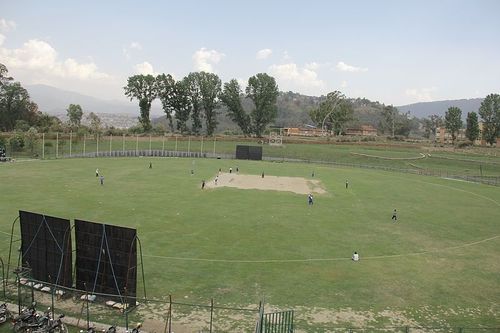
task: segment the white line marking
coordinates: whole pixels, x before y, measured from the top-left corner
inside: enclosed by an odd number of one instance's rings
[[[143,256],[152,258],[172,260],[185,261],[210,262],[237,263],[281,263],[304,262],[336,261],[350,260],[350,257],[324,258],[293,259],[282,259],[284,260],[276,259],[252,260],[241,260],[219,259],[193,258],[150,255],[145,254]],[[379,259],[402,257],[411,256],[422,255],[468,247],[493,240],[499,238],[500,234],[492,237],[473,242],[440,249],[435,249],[419,252],[389,255],[373,256],[362,257],[362,260]]]

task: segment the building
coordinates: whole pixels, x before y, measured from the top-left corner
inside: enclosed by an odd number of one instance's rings
[[[345,132],[346,135],[359,136],[377,136],[377,129],[370,125],[361,125],[360,127],[354,128],[347,128]]]
[[[452,138],[451,134],[447,131],[445,127],[436,127],[435,141],[441,143],[452,143]],[[488,143],[482,138],[481,134],[483,129],[483,122],[479,122],[480,135],[478,139],[474,141],[474,144],[484,146]],[[456,137],[456,141],[469,141],[465,135],[466,129],[460,129]],[[495,143],[498,148],[500,145],[500,136]]]
[[[323,129],[314,128],[310,127],[312,128],[283,128],[283,135],[286,136],[322,136],[326,135],[327,132],[322,130]]]
[[[435,137],[435,141],[443,144],[448,143],[453,143],[452,136],[450,132],[444,127],[437,127],[436,130]],[[465,131],[465,129],[460,129],[457,134],[456,139],[456,141],[466,140]]]

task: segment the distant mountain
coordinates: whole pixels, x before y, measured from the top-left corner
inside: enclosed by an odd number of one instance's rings
[[[32,100],[38,104],[40,111],[48,113],[52,115],[65,115],[69,104],[79,104],[85,113],[93,112],[99,114],[124,114],[138,116],[139,114],[138,103],[134,102],[122,101],[105,100],[81,94],[76,92],[68,91],[45,85],[29,85],[25,86],[29,93]],[[151,111],[159,113],[162,111],[154,109]]]
[[[136,125],[139,114],[137,102],[103,100],[78,93],[64,90],[45,85],[29,85],[25,87],[29,92],[32,100],[38,104],[40,111],[58,116],[64,120],[66,116],[66,110],[69,104],[80,104],[86,114],[93,112],[99,115],[109,126],[126,127]],[[316,108],[325,97],[308,96],[289,91],[279,93],[277,103],[278,113],[273,125],[281,127],[299,127],[312,124],[309,114],[310,110]],[[454,106],[459,107],[462,111],[462,116],[464,120],[468,112],[478,111],[483,98],[452,100],[416,103],[397,107],[401,113],[409,112],[412,117],[423,118],[435,114],[443,116],[449,107]],[[381,112],[384,108],[384,104],[373,102],[364,98],[350,98],[354,111],[354,120],[347,124],[348,127],[370,124],[377,128],[382,118]],[[233,132],[239,132],[238,126],[227,117],[227,112],[222,105],[218,110],[218,132],[228,131]],[[151,116],[155,123],[162,123],[166,126],[166,121],[161,108],[160,103],[155,102],[152,107]],[[251,100],[243,99],[243,105],[246,110],[253,108]]]
[[[397,109],[402,113],[410,112],[410,116],[411,115],[418,118],[424,118],[434,114],[444,116],[449,107],[459,107],[462,111],[462,118],[465,119],[468,112],[478,112],[480,106],[484,98],[476,98],[472,99],[467,99],[451,100],[428,102],[423,102],[400,106],[397,106]]]

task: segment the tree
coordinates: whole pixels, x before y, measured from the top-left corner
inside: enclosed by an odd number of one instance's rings
[[[229,82],[224,84],[224,88],[220,98],[222,102],[228,109],[228,114],[229,118],[239,126],[245,136],[251,135],[251,120],[250,116],[246,113],[242,105],[241,100],[243,95],[239,83],[234,78]]]
[[[198,73],[198,82],[200,89],[201,100],[204,112],[205,119],[206,123],[206,129],[207,135],[211,136],[214,132],[216,128],[218,123],[216,119],[216,112],[215,110],[218,104],[221,91],[221,80],[216,74],[204,72],[203,71]]]
[[[174,90],[176,83],[172,76],[169,74],[161,74],[156,77],[157,94],[160,99],[165,114],[169,122],[169,126],[173,131],[173,120],[172,115],[176,110],[173,104],[173,100],[175,92]]]
[[[9,144],[12,151],[21,151],[24,147],[25,145],[24,138],[21,133],[15,133],[14,135],[9,138]]]
[[[151,105],[154,100],[157,96],[158,92],[156,79],[151,75],[136,75],[128,78],[127,86],[124,87],[125,95],[130,98],[130,100],[136,99],[139,100],[140,114],[139,120],[145,132],[151,130],[150,113]]]
[[[277,85],[274,78],[265,73],[260,73],[249,78],[246,90],[247,97],[253,101],[255,108],[251,111],[252,131],[260,138],[266,126],[276,118],[277,112],[277,107],[276,103],[278,95],[279,94]]]
[[[172,96],[171,103],[172,106],[175,111],[175,117],[177,121],[177,129],[182,133],[188,132],[187,122],[189,118],[192,108],[192,104],[190,98],[189,92],[189,88],[186,81],[182,80],[175,83]],[[193,124],[193,131],[197,131],[196,130]],[[201,128],[201,122],[200,125]]]
[[[390,105],[388,106],[384,106],[382,110],[382,115],[383,119],[381,122],[381,128],[385,134],[388,130],[391,134],[391,137],[394,138],[396,130],[396,119],[399,113],[397,109],[394,106]]]
[[[474,112],[470,112],[467,114],[466,125],[466,130],[465,134],[468,139],[472,142],[473,142],[478,139],[480,132],[478,122],[478,117],[476,113]]]
[[[428,118],[424,118],[423,121],[423,125],[425,133],[424,135],[427,139],[428,138],[432,135],[434,136],[436,132],[436,129],[443,126],[443,120],[441,116],[437,115],[432,115]]]
[[[459,131],[462,127],[461,113],[462,113],[461,109],[457,107],[449,107],[445,114],[445,126],[452,136],[452,142],[455,143],[456,138]]]
[[[33,152],[37,142],[38,142],[38,132],[35,127],[31,127],[28,131],[27,130],[24,136],[26,145],[30,150],[32,154]]]
[[[69,119],[69,124],[76,127],[80,127],[81,121],[83,115],[83,111],[80,105],[78,104],[70,104],[67,110],[67,115]]]
[[[334,134],[339,135],[344,131],[345,124],[353,119],[353,109],[352,105],[341,92],[337,91],[329,93],[324,101],[320,103],[319,107],[310,111],[309,114],[311,118],[316,125],[321,127],[325,126],[328,130],[332,130]]]
[[[5,84],[0,87],[0,130],[7,131],[14,129],[17,120],[25,120],[30,124],[36,120],[38,110],[36,104],[31,101],[27,90],[23,88],[19,82]]]
[[[500,94],[489,94],[483,101],[479,109],[479,114],[483,121],[483,138],[491,145],[495,143],[497,139],[500,135]]]
[[[101,131],[101,120],[95,113],[91,112],[90,113],[87,117],[87,119],[90,123],[90,129],[93,134],[97,137],[97,133],[98,135]]]
[[[189,101],[191,105],[190,108],[192,123],[192,131],[194,134],[198,134],[202,127],[201,114],[202,106],[200,86],[199,72],[192,72],[187,76],[183,79],[185,88],[186,88]]]
[[[12,79],[14,78],[6,76],[8,72],[8,71],[7,67],[3,64],[0,63],[0,87],[8,83],[8,81],[14,80]]]
[[[58,128],[61,124],[61,123],[60,119],[54,116],[52,116],[46,113],[43,113],[38,116],[36,123],[37,128],[38,127],[39,132],[41,132],[46,133],[50,131],[54,128]]]

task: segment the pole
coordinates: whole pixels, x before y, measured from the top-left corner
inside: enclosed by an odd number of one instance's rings
[[[126,151],[125,150],[125,134],[123,134],[122,137],[122,152]]]
[[[84,134],[84,139],[83,150],[83,154],[85,157],[86,149],[86,134]]]
[[[86,301],[86,314],[87,326],[87,330],[89,329],[90,325],[89,308],[89,297],[86,284],[84,281],[85,295],[87,296],[85,297]]]
[[[136,157],[138,154],[138,135],[136,135]]]
[[[214,134],[214,140],[213,153],[214,158],[216,154],[216,137]]]
[[[49,280],[51,284],[51,304],[52,318],[54,318],[54,294],[55,288],[53,283],[52,282],[52,278],[49,274]]]
[[[152,139],[150,138],[152,138],[150,134],[149,139],[149,154],[151,157],[151,152],[152,148],[151,147]]]
[[[112,146],[112,134],[110,134],[110,135],[109,150],[111,156]]]
[[[70,132],[70,146],[69,144],[70,148],[70,152],[69,154],[71,158],[72,156],[72,132]]]
[[[98,157],[99,151],[99,134],[97,134],[96,139],[96,157]]]
[[[213,308],[214,310],[213,297],[211,300],[211,306],[210,321],[210,331],[208,332],[212,333],[212,329],[213,317]]]
[[[173,296],[169,295],[169,316],[168,314],[169,320],[169,327],[168,332],[171,333],[172,314],[172,297]]]
[[[192,136],[189,136],[188,141],[188,157],[190,153],[190,151],[191,137]]]
[[[175,148],[175,152],[177,152],[177,144],[178,138],[176,134],[175,139],[176,137]]]
[[[56,134],[56,160],[58,157],[58,131]]]
[[[165,132],[162,139],[162,150],[163,154],[161,155],[164,155],[165,145]]]
[[[42,133],[42,159],[44,159],[45,151],[45,133]]]
[[[201,136],[201,146],[200,153],[203,154],[203,136]]]

